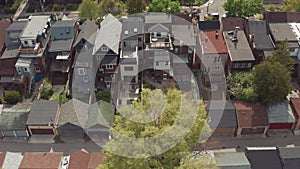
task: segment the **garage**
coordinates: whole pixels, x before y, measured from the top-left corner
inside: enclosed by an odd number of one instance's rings
[[[241,133],[242,135],[253,134],[264,134],[264,129],[266,128],[259,128],[255,129],[249,128],[243,128]]]
[[[272,105],[268,107],[268,120],[270,124],[269,130],[290,130],[291,132],[292,127],[293,127],[296,120],[295,119],[293,112],[289,103],[288,100],[286,100],[282,102],[275,105]]]
[[[42,134],[47,135],[54,134],[53,129],[30,129],[32,135],[35,134]]]
[[[76,125],[69,123],[67,123],[63,125],[58,127],[58,132],[61,137],[84,137],[85,133],[83,129],[80,127]]]

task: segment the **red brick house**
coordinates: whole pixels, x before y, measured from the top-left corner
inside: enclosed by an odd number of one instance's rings
[[[290,98],[290,104],[294,114],[296,120],[295,125],[293,129],[295,130],[299,130],[300,128],[300,98]]]
[[[237,112],[237,116],[238,124],[237,135],[259,134],[263,134],[263,135],[267,133],[269,126],[268,117],[266,107],[259,103],[253,103],[237,101],[233,103],[235,107]]]

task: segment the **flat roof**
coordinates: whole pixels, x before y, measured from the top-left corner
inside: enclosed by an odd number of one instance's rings
[[[35,100],[32,105],[32,107],[29,113],[29,115],[26,124],[29,125],[43,125],[53,124],[55,120],[56,115],[58,110],[59,105],[58,101],[54,100]]]
[[[31,19],[27,22],[27,24],[24,29],[20,36],[22,38],[36,38],[37,36],[42,34],[45,27],[47,23],[49,18],[50,18],[50,15],[41,15],[37,16],[30,16]]]
[[[275,105],[272,105],[268,107],[268,117],[269,123],[293,123],[295,122],[295,118],[292,111],[291,107],[288,101],[289,100],[286,100],[282,102]]]
[[[298,41],[295,34],[292,30],[292,28],[289,23],[270,23],[269,26],[270,26],[270,30],[273,36],[275,41],[277,42],[284,41],[286,38],[289,41]]]
[[[251,169],[251,167],[250,163],[247,158],[244,152],[227,152],[225,153],[214,153],[214,155],[216,159],[217,165],[220,167],[235,167],[241,169]]]

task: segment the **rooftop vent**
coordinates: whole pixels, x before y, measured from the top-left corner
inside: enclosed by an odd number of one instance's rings
[[[128,31],[126,29],[124,32],[125,35],[128,35]]]
[[[134,33],[137,33],[137,28],[134,28]]]

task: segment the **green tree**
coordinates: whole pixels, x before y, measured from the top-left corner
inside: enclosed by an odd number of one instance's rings
[[[239,100],[248,101],[252,102],[257,100],[257,95],[254,90],[254,84],[253,86],[254,77],[252,72],[240,72],[231,74],[227,77],[227,81],[229,88],[229,92],[231,96],[232,97]]]
[[[274,52],[272,52],[271,56],[268,57],[267,60],[273,62],[278,62],[282,64],[291,72],[293,71],[295,62],[294,61],[291,57],[290,54],[288,46],[288,44],[287,39],[276,46],[276,48]]]
[[[142,112],[137,113],[133,113],[131,108],[127,106],[120,109],[121,115],[115,116],[114,125],[114,130],[129,137],[138,138],[148,138],[162,134],[171,127],[176,127],[176,130],[171,132],[165,140],[167,144],[171,143],[178,134],[187,130],[186,126],[190,123],[192,127],[188,130],[187,134],[179,143],[169,150],[158,155],[150,156],[143,158],[129,158],[112,154],[105,152],[108,157],[99,167],[99,169],[116,168],[142,168],[146,169],[155,168],[161,168],[172,169],[180,166],[184,158],[191,154],[191,152],[199,143],[199,138],[201,131],[207,123],[206,122],[206,114],[205,107],[202,101],[189,101],[178,89],[169,89],[165,96],[162,90],[157,89],[152,91],[149,89],[143,89],[141,96],[142,99],[133,102],[133,106],[137,110]],[[109,141],[106,145],[104,149],[110,148],[131,154],[134,149],[139,147],[145,151],[152,149],[158,150],[162,149],[159,139],[156,144],[150,145],[146,144],[142,141],[138,144],[132,144],[132,142],[122,140],[119,147],[115,140],[120,140],[121,138],[112,131],[113,140]],[[150,117],[157,115],[157,113],[163,111],[162,114],[157,118],[146,123],[139,123],[124,117],[133,117],[139,119],[139,118]],[[195,112],[195,121],[191,122],[190,112]],[[176,122],[180,122],[178,127]]]
[[[146,4],[145,0],[127,0],[126,4],[127,8],[127,10],[128,14],[143,13],[146,8]]]
[[[177,14],[181,12],[181,9],[180,2],[176,1],[168,0],[153,0],[151,4],[149,5],[148,12],[162,12],[167,13],[171,12],[173,14]]]
[[[285,66],[278,62],[275,62],[265,61],[255,67],[254,72],[254,83],[255,91],[258,95],[258,100],[267,105],[277,103],[285,99],[290,90],[291,73],[290,72]]]
[[[9,104],[14,104],[18,103],[21,99],[21,94],[17,91],[4,91],[4,101]]]
[[[281,9],[286,12],[290,12],[294,10],[297,12],[300,12],[300,0],[285,0],[285,4],[281,6]]]
[[[100,16],[99,9],[99,5],[96,1],[92,0],[83,0],[80,6],[79,7],[79,12],[80,12],[79,14],[80,18],[85,19],[95,20]]]
[[[113,15],[119,15],[122,11],[123,6],[124,8],[123,4],[124,5],[121,1],[117,0],[102,0],[100,4],[100,11],[101,15],[105,15],[109,13],[111,13]]]
[[[182,160],[182,164],[176,169],[218,169],[215,159],[212,159],[212,157],[206,156],[202,156],[196,157],[188,156]]]
[[[248,17],[253,16],[256,14],[260,14],[262,11],[263,1],[261,0],[227,0],[224,4],[223,6],[226,11],[227,11],[226,16],[227,17]]]

